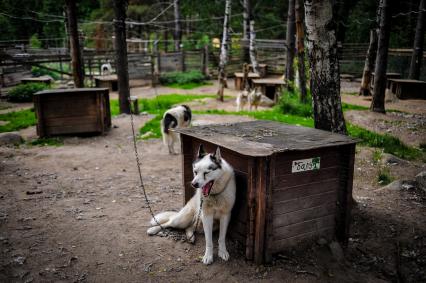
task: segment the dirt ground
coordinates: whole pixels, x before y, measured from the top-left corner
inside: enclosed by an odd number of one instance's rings
[[[139,185],[132,143],[129,117],[123,115],[113,118],[113,128],[105,136],[64,138],[64,146],[29,147],[24,145],[16,148],[0,146],[0,282],[186,282],[195,281],[218,282],[249,282],[253,281],[290,282],[426,282],[426,194],[419,189],[405,185],[403,189],[393,186],[383,187],[377,181],[378,171],[386,167],[395,179],[412,180],[417,173],[426,170],[426,165],[418,162],[409,162],[384,154],[379,162],[373,158],[374,149],[357,146],[354,180],[354,197],[357,203],[353,210],[350,237],[344,260],[333,255],[328,244],[321,241],[276,255],[271,265],[257,266],[245,260],[239,246],[229,239],[230,260],[226,263],[217,258],[217,245],[214,265],[206,266],[199,262],[204,250],[204,236],[199,234],[195,246],[182,241],[179,233],[172,233],[164,237],[145,235],[150,217]],[[179,209],[183,203],[180,155],[170,156],[159,139],[138,141],[138,148],[142,157],[142,169],[145,185],[154,211]],[[245,121],[250,118],[237,116],[195,115],[193,123],[200,124]],[[151,116],[137,116],[135,122],[139,129]],[[31,127],[21,132],[27,138],[35,137],[35,128]],[[224,107],[235,107],[229,98]],[[207,106],[203,102],[193,108]]]

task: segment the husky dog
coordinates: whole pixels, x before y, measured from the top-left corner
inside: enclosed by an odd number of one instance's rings
[[[110,63],[111,62],[107,62],[107,63],[102,65],[101,68],[101,74],[102,76],[109,75],[112,73],[112,67]]]
[[[242,90],[238,95],[236,101],[237,106],[237,110],[238,112],[242,110],[248,101],[249,93],[250,92],[246,90]]]
[[[260,88],[255,88],[255,89],[251,91],[248,97],[249,109],[251,111],[253,106],[257,111],[257,107],[260,105],[262,94],[262,92],[258,89]]]
[[[180,128],[189,127],[191,122],[192,117],[192,113],[189,107],[185,105],[180,105],[170,109],[165,112],[161,121],[161,130],[164,144],[168,146],[169,154],[178,154],[174,150],[174,143],[179,140],[179,135],[168,129],[175,128]]]
[[[209,154],[205,153],[202,145],[200,145],[197,158],[193,163],[193,171],[194,177],[191,184],[196,189],[196,193],[182,209],[178,212],[163,212],[158,214],[151,221],[152,227],[147,230],[148,235],[156,235],[161,229],[158,223],[165,228],[174,228],[185,229],[187,238],[191,242],[195,242],[194,233],[201,226],[195,227],[200,207],[202,197],[203,201],[200,217],[204,231],[206,244],[205,252],[202,262],[207,265],[213,263],[213,242],[212,238],[213,226],[215,220],[219,220],[219,242],[218,256],[226,261],[230,258],[225,244],[227,230],[236,196],[236,186],[233,168],[221,156],[219,146],[215,153]]]

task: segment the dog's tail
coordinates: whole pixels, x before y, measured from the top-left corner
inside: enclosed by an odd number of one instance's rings
[[[150,223],[152,226],[160,224],[163,224],[170,220],[170,218],[176,215],[177,213],[178,212],[170,211],[164,211],[166,212],[162,212],[156,215],[155,216],[155,220],[153,217],[150,222]]]

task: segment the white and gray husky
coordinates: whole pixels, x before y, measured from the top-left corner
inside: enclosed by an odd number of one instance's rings
[[[200,207],[202,197],[203,201],[200,217],[204,231],[206,244],[205,252],[202,262],[210,265],[213,261],[213,244],[212,235],[214,221],[219,222],[219,243],[218,256],[226,261],[229,259],[229,254],[226,248],[226,234],[236,196],[236,186],[233,168],[221,156],[220,150],[218,147],[215,153],[207,154],[204,150],[202,145],[200,145],[197,158],[193,164],[193,171],[194,177],[191,184],[196,190],[195,194],[179,212],[172,212],[168,211],[157,214],[151,221],[152,227],[147,230],[148,235],[156,235],[161,229],[158,223],[165,228],[172,228],[185,229],[187,239],[191,242],[195,241],[194,232],[200,228],[201,223],[195,228]]]
[[[192,113],[190,108],[186,105],[180,105],[170,109],[165,112],[161,121],[161,130],[163,138],[163,143],[168,146],[169,154],[177,154],[174,149],[174,143],[179,140],[179,134],[168,130],[174,128],[180,128],[189,127],[192,119]]]

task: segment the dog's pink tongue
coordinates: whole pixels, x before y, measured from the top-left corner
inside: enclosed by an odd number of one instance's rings
[[[210,192],[211,184],[211,182],[209,182],[202,187],[202,191],[204,196],[208,196]]]

